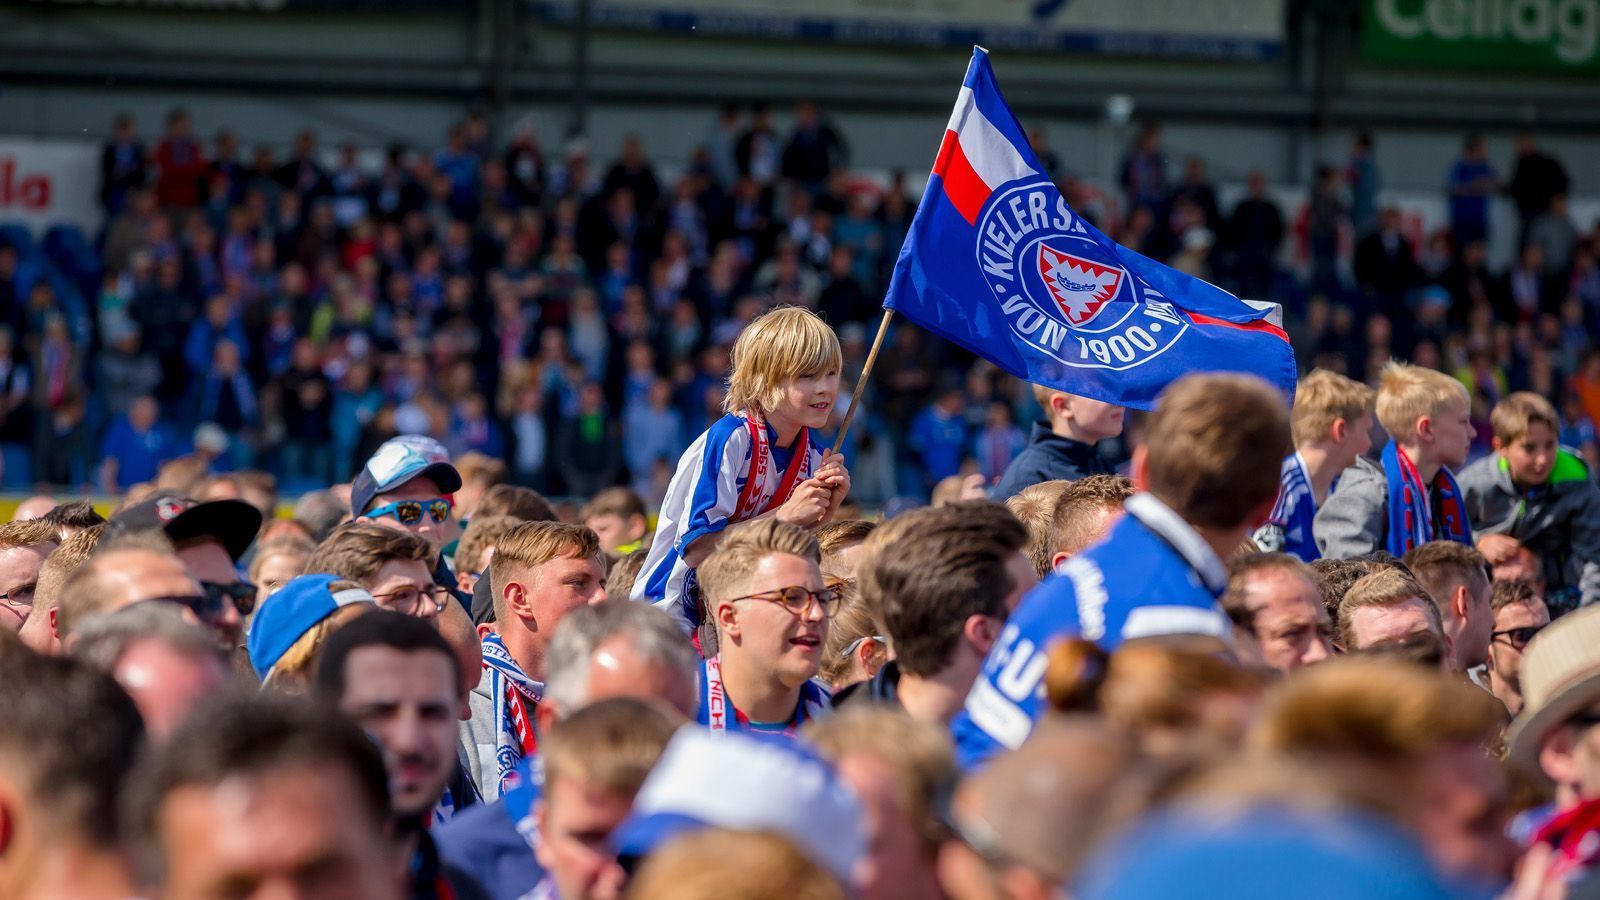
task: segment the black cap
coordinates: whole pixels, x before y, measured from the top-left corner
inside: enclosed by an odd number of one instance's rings
[[[198,537],[212,537],[221,543],[233,561],[238,562],[254,541],[264,520],[261,512],[251,504],[238,500],[220,500],[201,502],[172,493],[159,493],[113,515],[109,522],[112,533],[123,533],[160,528],[177,545]]]

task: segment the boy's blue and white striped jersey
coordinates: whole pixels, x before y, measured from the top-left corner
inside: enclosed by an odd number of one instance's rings
[[[1268,520],[1253,536],[1254,541],[1263,551],[1288,553],[1309,564],[1321,558],[1313,533],[1313,523],[1317,509],[1309,474],[1300,455],[1297,451],[1285,458],[1281,469],[1279,494]]]
[[[1231,642],[1231,624],[1216,602],[1228,580],[1224,564],[1196,532],[1173,511],[1149,494],[1138,493],[1126,501],[1126,514],[1101,543],[1072,558],[1025,597],[1007,621],[952,726],[959,761],[966,770],[980,765],[993,755],[1021,745],[1045,711],[1044,680],[1050,646],[1061,639],[1081,636],[1111,651],[1128,639],[1173,634],[1204,634]]]
[[[661,506],[653,543],[631,593],[631,599],[648,601],[670,613],[688,631],[697,626],[687,591],[693,573],[682,554],[695,539],[719,532],[731,524],[753,460],[749,418],[730,413],[723,416],[693,442],[680,459]],[[776,433],[770,424],[764,424],[774,463],[765,468],[763,483],[757,486],[764,493],[774,493],[782,481],[793,450],[776,446]],[[820,468],[822,447],[814,432],[809,431],[808,459],[803,461],[798,480],[808,478]]]

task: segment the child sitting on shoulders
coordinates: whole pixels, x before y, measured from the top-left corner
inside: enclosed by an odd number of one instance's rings
[[[725,413],[681,457],[662,504],[652,545],[632,593],[632,599],[649,601],[673,615],[687,631],[700,627],[704,616],[695,586],[695,568],[715,547],[729,524],[769,516],[809,529],[830,522],[851,486],[842,456],[822,448],[814,430],[826,427],[838,391],[842,354],[836,334],[816,314],[798,307],[779,307],[757,318],[738,337],[731,354],[732,371],[724,404]]]

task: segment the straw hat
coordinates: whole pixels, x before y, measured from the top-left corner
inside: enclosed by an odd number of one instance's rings
[[[1525,706],[1507,731],[1510,759],[1534,772],[1539,772],[1538,754],[1543,740],[1552,730],[1600,701],[1600,604],[1580,609],[1563,617],[1541,631],[1529,644],[1522,659],[1520,677]]]

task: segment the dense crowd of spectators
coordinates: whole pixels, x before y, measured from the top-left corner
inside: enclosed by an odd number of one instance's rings
[[[105,149],[101,249],[64,230],[0,247],[0,287],[14,291],[0,359],[8,464],[30,444],[35,479],[76,487],[101,478],[112,508],[33,496],[0,529],[0,896],[12,900],[257,897],[560,900],[983,900],[1259,897],[1580,898],[1600,893],[1600,497],[1589,406],[1600,397],[1600,355],[1590,347],[1594,253],[1567,219],[1565,174],[1528,139],[1505,188],[1474,137],[1449,175],[1450,226],[1417,251],[1380,195],[1370,138],[1358,137],[1345,171],[1326,170],[1293,228],[1258,176],[1225,219],[1199,160],[1173,186],[1155,128],[1133,142],[1115,198],[1058,171],[1070,200],[1125,243],[1248,295],[1280,298],[1306,363],[1292,406],[1266,381],[1239,374],[1192,372],[1167,385],[1148,415],[1006,377],[904,326],[888,341],[850,454],[827,450],[913,202],[901,177],[879,186],[851,176],[843,139],[805,104],[784,139],[765,110],[725,112],[682,177],[666,188],[636,136],[602,169],[579,143],[550,160],[525,128],[495,154],[485,119],[469,116],[432,156],[393,150],[375,172],[349,147],[328,167],[307,133],[284,163],[263,149],[246,165],[226,133],[207,152],[180,111],[149,154],[126,119]],[[1489,198],[1504,188],[1518,202],[1521,252],[1501,277],[1485,268]],[[301,494],[282,517],[278,488]]]
[[[453,449],[505,457],[517,481],[557,495],[587,495],[605,484],[628,484],[655,501],[681,450],[719,411],[730,340],[765,307],[792,303],[816,309],[842,335],[848,377],[859,369],[916,197],[902,172],[878,182],[851,169],[848,143],[814,104],[800,103],[781,132],[767,107],[723,109],[685,167],[668,177],[640,135],[628,135],[614,154],[580,140],[552,150],[529,125],[497,137],[484,115],[470,114],[431,152],[391,146],[378,158],[349,143],[327,152],[308,129],[284,157],[265,144],[247,152],[226,128],[203,140],[186,111],[173,110],[160,137],[147,140],[130,117],[118,117],[102,154],[103,234],[85,236],[92,253],[43,255],[0,236],[0,447],[6,448],[7,480],[115,490],[150,479],[162,461],[197,450],[217,469],[268,468],[292,491],[343,478],[382,441],[398,433],[432,433]],[[1600,418],[1600,357],[1589,338],[1600,324],[1600,275],[1594,238],[1570,221],[1566,172],[1528,136],[1520,139],[1510,178],[1502,179],[1475,136],[1448,175],[1450,226],[1415,243],[1398,210],[1383,207],[1371,136],[1358,136],[1343,168],[1323,167],[1302,210],[1285,210],[1254,171],[1243,200],[1223,210],[1202,158],[1169,161],[1157,126],[1146,126],[1128,148],[1117,193],[1098,189],[1063,167],[1039,130],[1029,137],[1072,205],[1126,245],[1244,295],[1283,302],[1300,361],[1368,379],[1395,356],[1457,375],[1473,390],[1480,435],[1491,405],[1511,390],[1534,389],[1566,414],[1566,440],[1592,451],[1592,422]],[[958,472],[995,481],[1040,411],[1016,380],[908,325],[894,328],[865,398],[868,421],[846,450],[857,472],[856,495],[870,502],[921,495]],[[1504,190],[1516,201],[1521,251],[1503,271],[1490,266],[1485,242],[1491,197]]]

